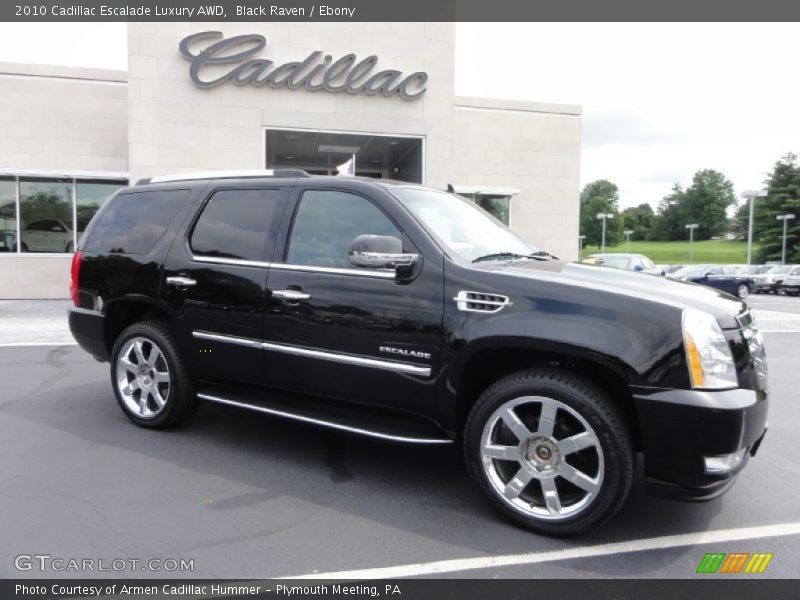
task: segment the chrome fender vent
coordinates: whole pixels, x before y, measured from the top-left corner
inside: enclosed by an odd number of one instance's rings
[[[461,290],[454,299],[459,310],[471,312],[495,313],[512,304],[507,296],[502,295]]]

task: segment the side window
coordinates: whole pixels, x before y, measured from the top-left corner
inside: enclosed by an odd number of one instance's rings
[[[303,193],[295,218],[290,238],[287,262],[293,264],[327,267],[349,268],[348,251],[353,240],[360,235],[367,234],[392,236],[402,240],[402,235],[385,214],[367,199],[350,193],[336,191],[310,190]]]
[[[268,241],[274,242],[273,224],[281,212],[283,192],[278,189],[243,189],[239,190],[221,190],[214,193],[204,208],[191,234],[190,245],[194,253],[198,255],[221,257],[248,260],[263,260],[265,246]]]
[[[83,249],[95,253],[146,254],[153,250],[188,197],[188,190],[170,190],[123,193],[116,195],[97,216],[98,220],[90,232]]]

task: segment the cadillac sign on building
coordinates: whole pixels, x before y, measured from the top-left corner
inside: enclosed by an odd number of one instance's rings
[[[272,60],[256,57],[267,45],[266,37],[258,34],[242,35],[226,38],[219,31],[206,31],[187,36],[179,44],[180,52],[190,63],[189,74],[195,85],[202,88],[211,88],[230,82],[237,86],[250,85],[257,87],[268,86],[274,88],[285,87],[292,89],[303,87],[309,91],[346,92],[351,94],[382,95],[388,97],[397,95],[404,100],[416,100],[425,93],[428,76],[426,72],[415,72],[408,75],[393,69],[375,71],[378,59],[375,54],[358,61],[355,54],[347,54],[335,60],[332,56],[321,51],[314,51],[301,61],[291,61],[277,66]],[[219,65],[230,67],[224,74],[211,77],[204,73],[204,68]],[[204,42],[206,47],[198,50],[196,46]]]

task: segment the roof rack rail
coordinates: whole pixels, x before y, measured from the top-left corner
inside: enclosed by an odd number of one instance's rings
[[[149,178],[139,179],[135,185],[139,185],[208,179],[273,177],[274,178],[290,178],[294,177],[299,178],[312,177],[306,171],[297,169],[259,169],[257,170],[229,170],[190,172],[156,176]]]

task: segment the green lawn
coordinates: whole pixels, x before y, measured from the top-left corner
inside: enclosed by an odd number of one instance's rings
[[[689,262],[689,241],[631,241],[629,251],[625,243],[615,246],[606,246],[606,252],[613,253],[623,253],[627,252],[643,254],[647,256],[656,263],[674,264],[695,263],[715,263],[744,264],[746,260],[746,242],[729,240],[706,240],[693,243],[693,260]],[[583,249],[583,258],[600,251],[595,245]],[[753,252],[757,249],[754,243]]]

